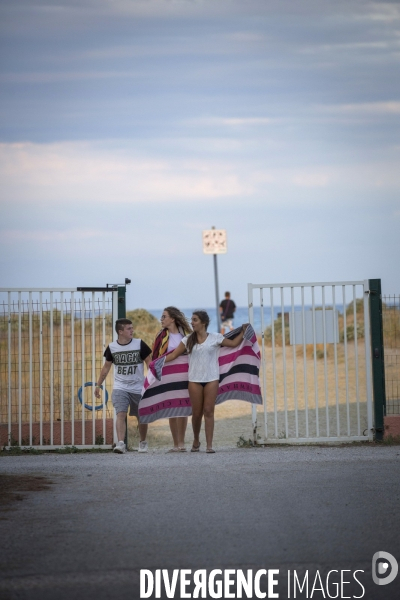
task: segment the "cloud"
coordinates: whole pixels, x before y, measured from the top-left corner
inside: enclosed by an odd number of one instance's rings
[[[45,210],[51,206],[66,210],[73,206],[100,208],[111,206],[152,204],[156,206],[172,204],[175,208],[196,205],[209,210],[217,203],[229,207],[245,205],[279,207],[320,205],[320,197],[312,191],[324,188],[324,193],[338,194],[346,204],[357,204],[360,200],[360,191],[371,193],[373,189],[391,190],[400,186],[400,174],[396,157],[386,162],[367,162],[317,165],[290,161],[284,151],[278,162],[269,165],[263,156],[256,160],[237,151],[236,147],[219,147],[216,139],[217,150],[212,151],[214,141],[209,139],[197,158],[188,157],[186,146],[171,148],[169,154],[165,148],[161,150],[162,158],[158,158],[154,151],[146,154],[133,146],[117,142],[109,143],[70,142],[54,144],[0,144],[0,174],[3,184],[2,216],[9,218],[11,239],[19,236],[15,223],[21,204],[29,211]],[[91,228],[83,228],[76,233],[80,239],[89,239],[95,234]],[[44,234],[38,226],[36,231],[25,235],[39,241]],[[63,237],[58,231],[48,234],[61,241]]]
[[[53,230],[49,229],[37,230],[11,229],[2,231],[2,243],[18,244],[22,242],[36,242],[40,243],[73,241],[74,243],[98,237],[102,235],[106,235],[107,232],[101,232],[97,229],[90,229],[84,228],[82,229],[76,228],[64,230]]]
[[[398,5],[398,0],[379,1],[373,0],[367,3],[367,11],[363,14],[358,15],[358,19],[367,19],[373,21],[379,21],[391,23],[400,20],[400,8]]]
[[[246,126],[269,125],[278,121],[275,119],[265,117],[201,117],[194,119],[189,119],[185,122],[188,124],[200,126],[204,125],[209,126],[224,126],[229,127]]]
[[[365,102],[344,104],[328,105],[318,106],[318,110],[322,112],[327,112],[347,114],[359,114],[382,115],[395,115],[400,114],[400,101],[391,101]]]
[[[179,201],[183,202],[194,200],[210,201],[248,195],[253,190],[246,182],[240,180],[233,167],[227,162],[212,160],[170,159],[166,157],[162,159],[145,158],[132,152],[125,152],[120,149],[101,148],[97,144],[82,143],[38,144],[29,143],[0,144],[0,172],[3,182],[4,197],[10,199],[24,199],[39,202],[51,201],[55,203],[76,200],[90,203],[115,202],[123,203]]]
[[[117,71],[93,70],[92,71],[58,72],[46,71],[48,72],[32,72],[10,73],[0,74],[0,83],[31,83],[35,84],[40,83],[66,82],[83,81],[101,79],[115,79],[122,78],[124,79],[137,77],[136,73],[132,71]]]
[[[300,187],[307,187],[312,188],[317,187],[324,187],[328,186],[331,181],[331,178],[328,173],[319,173],[314,171],[310,172],[304,171],[294,175],[293,176],[292,180],[294,184]]]

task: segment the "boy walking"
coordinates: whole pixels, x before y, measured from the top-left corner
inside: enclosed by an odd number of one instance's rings
[[[96,398],[100,398],[100,387],[110,370],[112,364],[114,364],[114,385],[112,395],[112,400],[116,413],[116,429],[118,441],[113,451],[122,454],[126,452],[126,446],[124,442],[126,431],[126,419],[129,406],[130,408],[129,416],[137,416],[140,436],[139,452],[147,452],[148,446],[146,439],[148,425],[139,423],[138,406],[144,381],[144,361],[148,365],[150,361],[151,349],[141,339],[133,338],[133,325],[129,319],[121,318],[116,321],[115,326],[118,337],[117,341],[111,342],[104,352],[105,361],[96,384],[95,393]]]

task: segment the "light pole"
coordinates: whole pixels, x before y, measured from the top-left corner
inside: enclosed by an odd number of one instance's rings
[[[217,326],[218,332],[219,332],[221,328],[220,318],[219,305],[219,295],[218,276],[217,257],[217,253],[213,255],[214,263],[214,274],[215,282],[216,304]]]
[[[216,302],[216,309],[217,327],[219,332],[221,328],[220,322],[219,303],[218,269],[217,262],[217,254],[223,254],[227,252],[227,247],[226,230],[218,230],[213,226],[211,230],[203,230],[203,252],[206,254],[213,254]]]

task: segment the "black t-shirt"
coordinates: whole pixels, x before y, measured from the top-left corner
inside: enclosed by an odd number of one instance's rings
[[[222,320],[231,319],[233,318],[236,307],[236,306],[233,300],[229,299],[223,299],[225,300],[221,301],[220,306],[222,308],[222,312],[221,314]]]

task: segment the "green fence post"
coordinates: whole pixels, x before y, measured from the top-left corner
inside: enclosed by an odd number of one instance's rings
[[[384,368],[384,350],[383,329],[382,310],[381,279],[369,279],[369,292],[370,323],[371,335],[372,363],[373,395],[374,399],[375,435],[375,440],[382,441],[384,436],[384,417],[386,414],[385,373]]]
[[[126,286],[118,286],[118,319],[121,318],[126,318]]]

